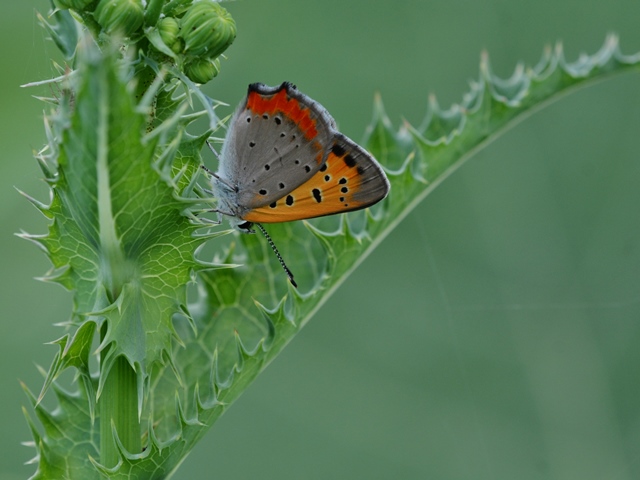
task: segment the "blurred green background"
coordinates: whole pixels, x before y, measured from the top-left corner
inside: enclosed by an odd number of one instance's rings
[[[174,478],[196,480],[218,478],[319,479],[640,479],[640,214],[640,134],[640,87],[638,74],[630,74],[579,91],[526,120],[485,149],[429,196],[343,285],[306,328],[196,447]],[[495,74],[509,76],[517,62],[536,63],[544,45],[563,39],[568,60],[598,50],[608,32],[619,32],[624,52],[640,51],[640,2],[628,0],[511,2],[502,0],[432,1],[240,0],[224,4],[237,21],[239,35],[218,78],[206,90],[213,96],[234,105],[244,96],[247,83],[291,81],[327,108],[347,135],[360,140],[371,117],[373,92],[380,91],[394,125],[404,118],[417,125],[423,120],[428,94],[435,93],[443,107],[460,100],[477,73],[480,50],[488,50]],[[35,11],[47,12],[46,0],[3,2],[0,20],[3,74],[0,78],[0,122],[3,154],[0,195],[3,317],[0,328],[0,374],[3,434],[0,439],[0,479],[24,479],[35,470],[21,464],[33,454],[19,443],[31,437],[19,409],[26,401],[17,382],[21,379],[37,392],[42,382],[33,362],[47,367],[57,348],[42,344],[64,334],[51,324],[68,319],[71,296],[60,288],[32,280],[50,266],[38,248],[11,235],[16,231],[45,232],[45,220],[13,190],[14,185],[44,200],[47,192],[30,151],[43,145],[42,104],[29,95],[47,95],[47,89],[19,89],[19,84],[51,77],[54,48],[36,21]]]

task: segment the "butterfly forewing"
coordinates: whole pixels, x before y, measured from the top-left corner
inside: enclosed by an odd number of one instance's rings
[[[313,177],[323,165],[327,155],[327,146],[334,134],[334,122],[324,108],[299,92],[290,84],[285,83],[275,88],[259,84],[250,85],[247,98],[234,115],[221,158],[235,158],[233,164],[221,166],[221,174],[238,189],[237,204],[243,209],[251,209],[271,204]]]
[[[342,134],[335,133],[324,164],[311,178],[284,196],[267,205],[252,209],[242,219],[252,222],[274,223],[305,219],[362,209],[375,204],[386,196],[389,190],[389,183],[381,167],[370,154]]]

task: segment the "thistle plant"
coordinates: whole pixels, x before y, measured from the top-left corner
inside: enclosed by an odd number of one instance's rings
[[[52,193],[47,204],[25,195],[50,221],[47,235],[22,235],[42,247],[53,265],[45,278],[73,292],[73,309],[39,394],[24,386],[33,410],[25,412],[32,432],[37,468],[33,478],[72,479],[124,478],[157,479],[170,477],[190,450],[241,393],[298,332],[344,279],[411,209],[469,157],[525,116],[575,88],[639,66],[640,56],[622,56],[615,37],[609,37],[600,51],[573,64],[564,60],[561,47],[546,50],[539,64],[529,69],[519,66],[508,81],[493,76],[486,55],[481,61],[480,76],[458,106],[444,112],[432,101],[422,128],[405,125],[397,132],[391,125],[378,98],[364,144],[388,171],[392,191],[385,201],[371,209],[328,219],[273,225],[269,233],[296,272],[300,290],[291,288],[267,242],[259,236],[230,232],[225,225],[209,224],[202,212],[215,207],[200,167],[202,150],[209,138],[215,142],[224,120],[217,115],[221,105],[198,88],[220,74],[221,60],[236,36],[236,24],[224,6],[209,0],[55,0],[53,10],[39,19],[66,59],[58,77],[47,81],[57,94],[45,100],[52,106],[44,121],[48,142],[36,157]],[[59,377],[69,369],[76,375],[71,390],[62,386]],[[41,402],[46,395],[54,396],[60,408],[49,410]],[[209,127],[199,132],[195,120],[205,118]]]

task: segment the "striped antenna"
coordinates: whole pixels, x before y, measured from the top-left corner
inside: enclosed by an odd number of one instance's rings
[[[287,266],[277,248],[265,229],[260,223],[254,223],[260,230],[267,240],[272,249],[280,263],[282,267],[286,273],[292,285],[296,288],[298,288],[297,284],[294,279],[293,273],[291,271]]]

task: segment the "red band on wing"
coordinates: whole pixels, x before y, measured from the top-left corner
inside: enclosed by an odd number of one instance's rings
[[[271,115],[279,113],[296,123],[307,139],[311,140],[317,136],[318,132],[316,128],[316,120],[311,118],[311,109],[303,107],[297,99],[288,97],[285,89],[282,89],[275,94],[268,96],[264,96],[255,91],[249,93],[247,101],[247,108],[259,115],[267,114]]]

